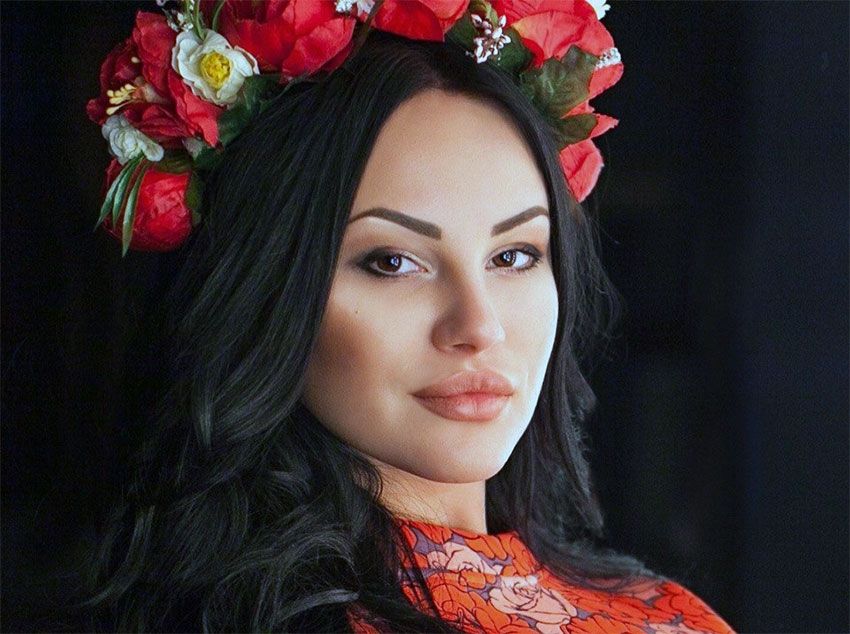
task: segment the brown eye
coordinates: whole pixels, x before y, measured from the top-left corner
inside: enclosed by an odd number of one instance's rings
[[[400,267],[403,257],[397,254],[381,256],[373,261],[378,265],[378,269],[387,272],[396,273]],[[385,267],[381,265],[386,265],[386,269]]]
[[[534,248],[529,246],[527,249],[509,249],[500,253],[492,259],[496,264],[496,268],[503,268],[508,269],[510,273],[514,273],[518,274],[526,272],[537,266],[543,256]],[[514,266],[517,262],[519,256],[521,266]]]
[[[404,277],[415,272],[418,268],[413,260],[400,252],[379,251],[368,254],[360,263],[360,267],[370,274],[376,276],[385,278],[390,277]]]
[[[516,250],[509,250],[501,253],[495,258],[499,263],[509,267],[513,266],[516,260]]]

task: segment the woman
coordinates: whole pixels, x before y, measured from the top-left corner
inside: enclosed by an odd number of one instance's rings
[[[167,15],[175,32],[168,73],[149,61],[164,19],[138,15],[135,34],[102,68],[105,96],[89,105],[116,155],[101,221],[126,246],[166,250],[182,242],[189,233],[157,234],[163,224],[191,229],[178,271],[161,306],[166,312],[146,325],[157,337],[145,378],[159,379],[125,494],[113,515],[95,563],[90,604],[99,607],[100,628],[136,631],[343,631],[732,632],[728,625],[692,593],[632,558],[600,547],[603,524],[584,455],[582,422],[594,407],[594,396],[581,371],[594,335],[605,323],[614,293],[595,255],[593,226],[578,205],[601,165],[566,170],[560,134],[510,73],[457,42],[403,36],[411,5],[333,8],[355,21],[352,50],[328,58],[321,81],[296,81],[255,108],[250,78],[273,66],[283,78],[304,77],[292,53],[275,56],[273,7],[223,2],[218,19],[204,2]],[[462,23],[495,34],[493,11],[519,25],[518,7],[459,2],[451,16],[433,11],[443,33]],[[569,66],[584,83],[578,102],[586,102],[599,59],[585,72],[575,50]],[[594,8],[580,0],[557,10],[599,28]],[[181,168],[176,137],[193,155],[192,175]],[[191,204],[197,175],[203,174],[204,194],[193,211]],[[228,41],[204,50],[218,28]],[[117,76],[129,89],[105,87]],[[592,117],[587,137],[604,118]]]

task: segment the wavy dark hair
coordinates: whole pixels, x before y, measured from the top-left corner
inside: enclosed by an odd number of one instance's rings
[[[618,295],[600,265],[594,221],[571,199],[562,174],[552,131],[510,76],[488,64],[478,64],[455,44],[412,41],[373,30],[358,53],[321,81],[298,84],[269,108],[226,150],[228,156],[209,176],[203,200],[203,221],[180,252],[180,261],[163,294],[161,317],[150,316],[149,330],[161,333],[145,377],[156,382],[154,409],[145,411],[149,398],[137,397],[141,435],[117,503],[92,554],[85,601],[96,629],[175,631],[350,631],[346,611],[355,608],[383,629],[396,632],[458,632],[438,617],[423,577],[414,570],[426,607],[415,608],[401,588],[398,571],[407,548],[380,499],[381,477],[369,461],[334,435],[300,403],[306,367],[318,333],[348,215],[370,151],[383,124],[401,103],[423,90],[437,89],[485,100],[508,112],[529,144],[546,183],[552,218],[552,258],[560,308],[556,339],[533,418],[502,470],[486,482],[486,524],[493,533],[515,529],[539,561],[570,584],[615,592],[641,577],[665,580],[636,559],[604,547],[603,517],[591,485],[584,424],[596,401],[585,375],[594,344],[616,322]]]

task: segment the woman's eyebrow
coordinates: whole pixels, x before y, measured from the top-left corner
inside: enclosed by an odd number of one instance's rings
[[[374,207],[361,212],[350,218],[347,225],[363,217],[373,216],[385,219],[398,224],[413,231],[434,239],[441,239],[442,230],[438,225],[418,219],[398,211],[381,207]],[[541,206],[534,206],[492,226],[491,236],[496,236],[530,220],[539,215],[547,215],[549,210]]]

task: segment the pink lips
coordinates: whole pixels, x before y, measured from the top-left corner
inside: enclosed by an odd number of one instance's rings
[[[427,387],[413,394],[424,407],[436,414],[448,419],[464,421],[487,421],[496,418],[504,408],[514,391],[512,384],[502,375],[489,371],[457,373],[440,382]]]

